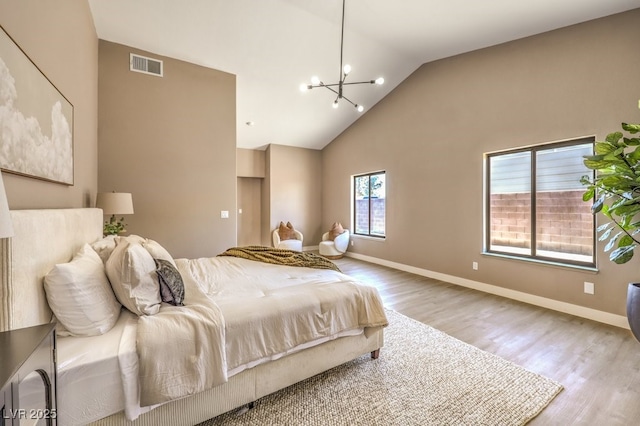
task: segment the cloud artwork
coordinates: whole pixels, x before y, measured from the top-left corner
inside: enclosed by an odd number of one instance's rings
[[[50,132],[44,132],[38,119],[33,116],[28,116],[17,108],[17,103],[19,95],[15,80],[4,60],[0,56],[0,167],[11,172],[69,184],[73,184],[73,150],[72,129],[63,111],[63,106],[60,100],[54,100],[50,108],[50,119],[51,127]],[[45,98],[36,102],[47,102]]]

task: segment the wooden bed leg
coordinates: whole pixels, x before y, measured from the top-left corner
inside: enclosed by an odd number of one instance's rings
[[[255,404],[255,401],[247,404],[238,409],[235,414],[237,415],[235,416],[240,416],[244,414],[254,408]]]
[[[379,358],[380,350],[381,349],[377,349],[371,352],[371,358],[373,359],[377,359]]]

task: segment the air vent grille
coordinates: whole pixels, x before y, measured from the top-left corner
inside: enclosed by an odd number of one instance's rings
[[[161,77],[163,76],[163,62],[160,60],[154,59],[131,53],[130,56],[130,70],[134,71]]]

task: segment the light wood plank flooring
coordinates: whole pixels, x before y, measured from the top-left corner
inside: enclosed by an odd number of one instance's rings
[[[640,344],[633,338],[630,331],[469,289],[440,281],[349,258],[344,258],[336,261],[342,271],[377,287],[387,307],[443,331],[456,338],[515,363],[529,370],[554,379],[563,385],[564,389],[530,425],[640,425]]]

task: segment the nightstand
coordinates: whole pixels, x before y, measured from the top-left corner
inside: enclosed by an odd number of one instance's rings
[[[0,419],[0,425],[14,426],[23,424],[52,425],[57,425],[56,386],[56,347],[55,324],[46,324],[37,326],[3,332],[0,333],[0,408],[4,407]]]

